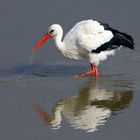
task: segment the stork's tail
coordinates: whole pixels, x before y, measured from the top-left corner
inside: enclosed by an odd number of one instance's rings
[[[117,36],[117,40],[118,39],[120,44],[118,44],[126,47],[127,47],[131,49],[135,49],[134,45],[134,41],[132,37],[132,36],[129,35],[123,32],[121,32],[115,29],[110,27],[108,24],[100,22],[101,26],[102,24],[106,30],[108,30],[112,31],[113,34],[116,38]]]
[[[134,41],[132,37],[132,36],[129,35],[125,33],[121,32],[118,31],[118,30],[114,30],[112,31],[113,33],[114,34],[120,39],[121,43],[121,45],[127,47],[131,49],[135,49],[134,45]]]

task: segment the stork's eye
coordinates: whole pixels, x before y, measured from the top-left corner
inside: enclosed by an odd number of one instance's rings
[[[54,31],[55,30],[51,30],[50,33],[53,33]]]

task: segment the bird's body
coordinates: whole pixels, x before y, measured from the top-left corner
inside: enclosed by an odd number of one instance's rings
[[[91,52],[93,51],[91,50],[95,50],[99,47],[105,42],[109,41],[113,36],[113,34],[109,31],[104,30],[103,26],[101,25],[96,21],[91,20],[88,20],[77,23],[68,33],[67,33],[64,39],[64,44],[66,41],[66,44],[71,44],[67,47],[66,45],[66,49],[67,48],[71,49],[70,54],[72,51],[71,57],[75,59],[87,58],[90,59],[90,62],[93,63],[95,59],[90,56],[95,54]],[[94,60],[91,60],[92,59]],[[97,66],[97,63],[96,64]]]
[[[54,24],[49,27],[49,32],[43,38],[44,40],[40,40],[40,41],[33,49],[39,48],[41,44],[42,43],[49,38],[54,37],[55,42],[56,46],[61,53],[65,56],[72,59],[87,59],[89,60],[91,65],[92,71],[82,74],[80,75],[83,76],[95,73],[96,77],[98,74],[97,67],[100,62],[104,60],[110,55],[114,55],[115,51],[121,47],[123,46],[127,47],[131,49],[134,49],[134,44],[133,40],[131,36],[125,33],[119,31],[112,28],[107,24],[101,23],[97,21],[91,20],[85,20],[80,22],[79,22],[67,33],[62,42],[63,32],[62,28],[59,24]]]

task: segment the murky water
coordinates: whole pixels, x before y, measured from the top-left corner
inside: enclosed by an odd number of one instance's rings
[[[0,101],[0,139],[7,140],[19,140],[58,139],[66,139],[83,140],[87,139],[108,140],[126,140],[139,139],[140,135],[140,113],[139,109],[140,103],[140,76],[139,72],[140,66],[139,31],[138,29],[140,20],[138,15],[139,11],[139,2],[135,0],[133,1],[113,1],[109,0],[105,1],[98,0],[90,1],[73,0],[69,1],[60,0],[60,1],[53,0],[37,1],[16,0],[12,1],[6,0],[0,2],[0,17],[1,21],[0,30]],[[98,79],[92,77],[88,77],[76,79],[74,75],[80,72],[86,72],[90,67],[86,61],[74,61],[63,57],[56,49],[52,41],[50,41],[36,53],[31,55],[31,50],[43,34],[46,33],[48,26],[53,23],[58,23],[62,25],[65,33],[77,22],[83,19],[88,19],[93,18],[108,23],[112,26],[129,33],[134,37],[136,50],[123,49],[114,56],[110,58],[99,66],[100,76]]]

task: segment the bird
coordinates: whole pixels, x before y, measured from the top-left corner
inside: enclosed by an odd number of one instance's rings
[[[78,75],[82,77],[90,75],[95,75],[95,78],[99,76],[98,68],[97,68],[101,61],[103,61],[107,59],[107,57],[115,54],[116,50],[120,50],[120,48],[125,47],[132,49],[134,49],[134,41],[131,35],[128,34],[124,32],[122,32],[116,29],[111,27],[109,24],[97,21],[92,19],[87,19],[89,20],[84,20],[77,23],[71,28],[67,34],[63,38],[63,30],[60,24],[53,24],[49,26],[48,31],[38,42],[32,49],[33,53],[37,51],[45,42],[51,38],[55,39],[54,40],[55,45],[60,52],[66,57],[77,60],[84,59],[86,59],[90,61],[91,70]]]

